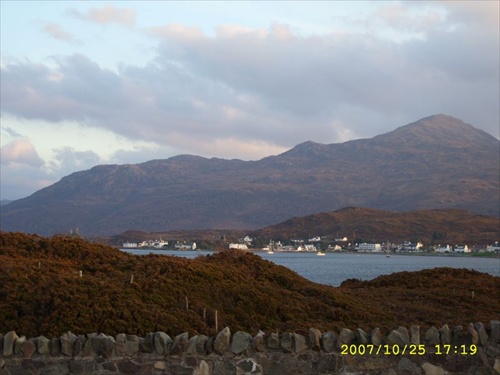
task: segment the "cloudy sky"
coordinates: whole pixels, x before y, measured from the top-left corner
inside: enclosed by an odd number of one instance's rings
[[[302,142],[338,143],[353,139],[372,137],[433,114],[441,113],[454,116],[499,138],[499,1],[369,1],[272,2],[78,1],[1,1],[1,199],[16,199],[25,197],[75,171],[86,169],[98,164],[135,163],[182,154],[253,160],[283,152]]]

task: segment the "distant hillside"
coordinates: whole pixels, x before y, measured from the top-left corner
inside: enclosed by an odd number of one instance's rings
[[[395,211],[446,208],[464,209],[477,214],[500,216],[500,141],[486,133],[450,116],[436,114],[377,137],[329,145],[306,142],[282,154],[255,161],[227,160],[184,155],[133,165],[102,165],[64,177],[61,181],[26,198],[12,202],[1,209],[1,230],[28,232],[42,234],[67,233],[77,226],[82,234],[87,236],[119,234],[127,230],[158,231],[190,229],[255,229],[281,222],[295,216],[303,216],[353,206]]]
[[[500,241],[500,217],[476,215],[464,210],[449,210],[441,209],[404,212],[393,212],[355,207],[351,207],[328,213],[319,213],[304,217],[296,217],[279,224],[268,227],[249,233],[253,236],[278,239],[309,238],[316,236],[335,238],[347,236],[351,241],[375,241],[384,242],[389,241],[399,243],[410,240],[421,241],[427,244],[435,243],[468,244],[490,244],[496,241]]]
[[[377,326],[386,332],[399,326],[420,325],[424,330],[432,324],[440,328],[443,324],[467,326],[469,322],[487,322],[498,318],[500,278],[469,270],[444,268],[410,273],[406,272],[380,277],[370,282],[348,281],[340,288],[312,283],[286,268],[275,265],[254,254],[230,251],[192,260],[160,255],[134,256],[112,248],[66,237],[44,238],[20,233],[0,233],[0,332],[15,331],[27,336],[58,337],[69,330],[80,335],[89,332],[143,334],[160,330],[174,336],[181,332],[215,334],[214,314],[218,312],[219,326],[256,333],[260,330],[271,332],[287,330],[298,331],[314,327],[324,331],[346,327],[370,330]],[[469,291],[474,291],[476,297],[471,300]]]

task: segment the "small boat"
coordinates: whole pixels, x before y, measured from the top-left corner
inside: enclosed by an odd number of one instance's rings
[[[275,244],[273,240],[270,240],[268,247],[268,249],[267,253],[270,254],[274,254]]]
[[[318,256],[324,256],[325,254],[325,252],[319,251],[315,254]]]

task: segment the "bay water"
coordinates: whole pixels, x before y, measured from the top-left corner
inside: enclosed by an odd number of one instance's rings
[[[324,256],[318,256],[314,253],[302,252],[297,253],[285,252],[277,252],[270,254],[263,252],[256,252],[255,254],[278,265],[284,266],[296,272],[300,275],[314,282],[327,285],[338,286],[345,280],[352,278],[363,280],[370,280],[379,276],[404,271],[415,271],[440,267],[446,267],[470,269],[500,277],[500,258],[461,256],[450,256],[442,255],[436,256],[414,255],[392,255],[388,258],[383,254],[355,253],[328,253]],[[188,251],[154,250],[122,249],[122,251],[138,255],[151,253],[189,258],[195,258],[199,256],[205,256],[214,252],[208,251]]]

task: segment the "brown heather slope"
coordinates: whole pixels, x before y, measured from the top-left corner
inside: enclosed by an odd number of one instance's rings
[[[183,331],[214,334],[214,310],[218,311],[219,329],[224,326],[255,333],[260,329],[267,331],[298,330],[315,327],[324,331],[344,327],[369,329],[378,326],[387,331],[401,325],[419,324],[424,327],[429,325],[456,324],[497,319],[500,314],[500,278],[467,270],[441,269],[384,276],[369,282],[347,281],[340,289],[313,283],[288,270],[249,253],[229,251],[192,260],[159,255],[133,256],[109,247],[66,237],[45,238],[17,233],[0,233],[0,333],[14,330],[26,336],[57,336],[69,330],[76,333],[96,332],[141,334],[159,330],[175,335]],[[471,289],[475,291],[474,301],[470,297]],[[190,306],[186,310],[186,296]],[[133,273],[134,283],[129,282]],[[81,269],[84,277],[78,277]],[[207,313],[204,321],[203,308]]]

